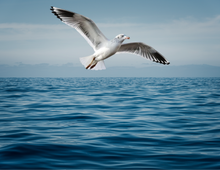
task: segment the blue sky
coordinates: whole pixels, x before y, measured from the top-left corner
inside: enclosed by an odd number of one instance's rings
[[[110,39],[114,38],[117,34],[124,33],[132,38],[124,42],[143,42],[153,47],[166,57],[174,66],[193,64],[204,64],[220,66],[220,12],[219,8],[220,4],[220,0],[187,0],[183,1],[173,0],[158,0],[150,1],[146,0],[124,1],[113,0],[109,1],[86,1],[82,0],[78,1],[70,0],[40,0],[36,1],[24,0],[0,0],[0,64],[5,64],[14,65],[18,63],[33,64],[47,63],[51,65],[59,65],[71,63],[75,66],[80,66],[79,57],[87,56],[93,53],[92,49],[76,30],[64,24],[51,13],[50,6],[53,6],[79,13],[93,20],[104,34]],[[118,66],[126,66],[143,67],[159,65],[150,61],[134,55],[124,54],[120,54],[107,59],[105,63],[107,67]]]

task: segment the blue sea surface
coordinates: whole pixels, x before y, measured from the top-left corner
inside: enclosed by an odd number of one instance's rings
[[[0,169],[142,169],[220,169],[220,78],[0,78]]]

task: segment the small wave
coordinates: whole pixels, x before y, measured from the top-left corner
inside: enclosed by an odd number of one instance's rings
[[[219,157],[220,149],[220,104],[220,78],[215,78],[0,78],[0,110],[1,114],[0,141],[0,169],[125,169],[220,169]]]

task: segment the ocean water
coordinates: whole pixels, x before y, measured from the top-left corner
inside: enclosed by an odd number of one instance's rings
[[[0,169],[142,169],[220,169],[220,78],[0,78]]]

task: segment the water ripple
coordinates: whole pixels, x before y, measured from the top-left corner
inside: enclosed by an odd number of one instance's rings
[[[0,169],[126,169],[220,169],[220,78],[0,78],[0,109],[1,115],[0,124]]]

